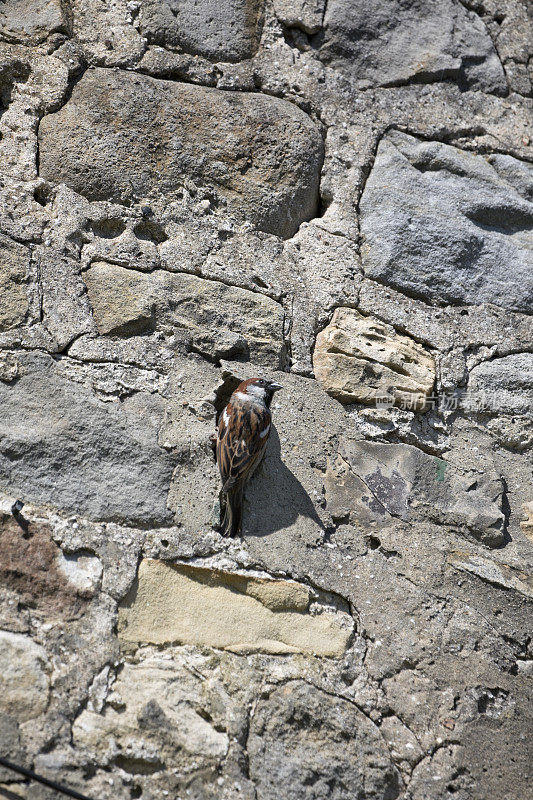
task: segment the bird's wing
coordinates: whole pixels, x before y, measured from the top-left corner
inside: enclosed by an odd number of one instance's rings
[[[250,477],[260,460],[264,452],[270,428],[270,413],[266,410],[251,408],[229,404],[223,413],[219,422],[219,428],[217,446],[217,460],[224,490],[225,492],[238,482],[245,482]]]

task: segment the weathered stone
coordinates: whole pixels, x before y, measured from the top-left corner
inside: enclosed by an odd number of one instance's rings
[[[485,544],[492,547],[500,546],[504,540],[504,516],[501,509],[503,486],[497,475],[458,468],[444,460],[427,454],[415,447],[409,445],[346,441],[341,443],[340,452],[336,460],[329,463],[326,473],[326,499],[335,519],[348,517],[363,524],[367,522],[388,521],[392,516],[404,519],[429,519],[439,523],[463,527],[471,531]]]
[[[525,504],[521,507],[526,518],[520,522],[520,526],[527,536],[533,541],[533,501]]]
[[[257,49],[261,31],[263,0],[230,0],[222,4],[218,3],[214,0],[187,0],[183,2],[176,0],[149,0],[142,5],[140,17],[140,31],[150,42],[171,48],[177,48],[190,53],[201,55],[214,60],[234,62],[253,56]]]
[[[479,576],[484,580],[508,590],[513,590],[533,600],[533,581],[530,575],[519,571],[504,563],[497,563],[485,557],[458,552],[450,554],[448,561],[457,569]]]
[[[64,554],[63,552],[58,553],[57,564],[59,570],[65,577],[69,583],[73,586],[82,594],[86,593],[91,594],[98,589],[102,573],[102,565],[98,557],[82,551],[81,552]]]
[[[530,313],[533,306],[533,237],[533,205],[525,200],[482,158],[436,142],[422,142],[399,132],[391,132],[382,140],[361,200],[362,259],[365,275],[409,294],[439,302],[493,303],[509,309]]]
[[[125,399],[119,405],[101,402],[92,391],[62,375],[59,365],[47,356],[36,353],[19,356],[25,372],[17,382],[7,385],[0,383],[0,485],[26,499],[52,505],[65,511],[94,518],[129,521],[135,524],[158,524],[169,520],[166,499],[173,466],[171,457],[157,444],[157,430],[164,413],[161,402],[144,392]]]
[[[73,725],[73,736],[76,747],[89,751],[92,757],[103,763],[115,763],[132,773],[153,772],[171,765],[187,769],[219,762],[227,755],[229,741],[226,732],[213,727],[202,711],[197,684],[180,663],[174,667],[168,660],[152,657],[138,664],[125,664],[113,686],[113,692],[101,715],[85,709]]]
[[[352,78],[373,85],[394,86],[404,83],[452,80],[472,88],[503,94],[507,89],[503,69],[488,33],[479,18],[451,0],[412,0],[406,4],[398,0],[371,0],[363,6],[344,0],[334,0],[327,4],[320,56],[327,63],[344,72]]]
[[[282,306],[264,295],[186,274],[172,274],[165,271],[154,271],[148,275],[116,266],[103,263],[93,265],[84,276],[98,329],[101,334],[132,335],[163,327],[175,331],[190,343],[191,347],[211,360],[238,356],[278,370],[286,363],[286,349],[284,339],[284,315]]]
[[[316,33],[320,30],[324,16],[325,6],[325,0],[275,0],[274,5],[276,15],[288,28],[297,28],[308,34],[312,34]]]
[[[494,154],[487,159],[501,177],[514,187],[517,192],[528,201],[533,201],[533,165],[518,160],[510,156],[499,154]]]
[[[187,643],[224,649],[240,653],[260,652],[275,653],[300,652],[330,657],[341,657],[345,650],[353,627],[347,614],[324,612],[313,615],[308,612],[309,595],[306,586],[280,581],[242,577],[223,572],[144,559],[140,564],[137,584],[119,611],[119,634],[123,642],[141,642],[157,644],[172,642]]]
[[[42,302],[43,324],[54,340],[58,350],[63,350],[76,338],[85,333],[94,332],[94,324],[91,317],[84,284],[80,274],[80,267],[78,263],[49,248],[39,248],[38,259],[43,297]]]
[[[26,0],[22,3],[18,0],[5,0],[0,9],[0,37],[10,41],[29,43],[35,43],[43,41],[52,32],[64,29],[64,19],[60,0]]]
[[[47,617],[68,619],[79,615],[87,604],[82,595],[89,596],[94,586],[89,585],[77,585],[72,582],[72,570],[70,575],[61,566],[65,558],[51,538],[51,532],[47,525],[34,523],[18,522],[12,517],[0,514],[0,529],[2,537],[2,549],[0,553],[0,586],[17,593],[19,605],[28,607],[43,613]]]
[[[20,370],[20,364],[13,352],[5,351],[0,353],[0,381],[7,383],[14,381],[19,376]]]
[[[103,3],[98,0],[68,0],[73,34],[89,63],[113,67],[117,66],[130,67],[137,63],[146,49],[146,42],[132,22],[139,9],[139,5],[132,5],[132,0],[115,0],[111,3]]]
[[[328,798],[335,800],[361,796],[370,799],[396,798],[399,793],[399,777],[391,763],[390,757],[379,731],[352,703],[329,695],[303,682],[294,681],[273,690],[269,695],[258,702],[252,719],[248,742],[250,765],[250,775],[258,789],[258,796],[265,800],[273,800],[282,796],[288,800]]]
[[[176,196],[187,178],[209,188],[238,216],[251,221],[260,228],[284,237],[293,235],[300,223],[316,214],[319,176],[323,155],[323,144],[319,131],[307,116],[293,105],[272,97],[233,93],[159,80],[127,72],[94,69],[87,71],[75,88],[69,101],[57,114],[44,117],[39,128],[40,175],[55,183],[63,182],[90,200],[107,199],[124,203],[152,195]]]
[[[527,349],[533,338],[533,315],[512,313],[498,306],[485,304],[474,306],[449,306],[442,308],[405,295],[389,287],[385,288],[376,282],[366,279],[362,282],[359,294],[358,308],[365,314],[373,314],[408,335],[440,351],[448,351],[452,342],[463,355],[464,350],[471,350],[477,353],[481,346],[490,347],[493,354],[501,356]],[[442,373],[442,357],[439,367]]]
[[[158,46],[151,46],[146,51],[139,65],[139,71],[157,78],[180,80],[205,86],[216,87],[219,74],[218,68],[208,60],[195,55],[173,52]]]
[[[29,307],[26,286],[30,261],[29,250],[24,246],[15,242],[4,236],[0,236],[0,331],[7,330],[20,324],[25,320]]]
[[[11,716],[21,722],[37,717],[45,711],[48,702],[49,680],[47,673],[50,668],[44,648],[37,644],[28,637],[20,634],[0,631],[0,712]]]
[[[20,764],[24,762],[25,755],[21,747],[19,726],[17,721],[12,717],[5,714],[0,714],[0,746],[3,757],[14,763]],[[0,768],[0,781],[4,780],[9,781],[13,779],[13,771],[6,768]],[[3,786],[0,782],[0,792]]]
[[[508,355],[502,358],[484,361],[472,369],[469,376],[467,395],[465,401],[473,410],[478,409],[481,413],[515,415],[528,415],[530,420],[533,409],[533,353],[517,353]]]
[[[387,395],[391,404],[406,404],[411,408],[423,410],[435,380],[435,365],[433,357],[422,347],[407,337],[400,335],[391,327],[349,308],[337,308],[329,325],[318,334],[313,355],[313,365],[316,377],[329,394],[344,403],[360,402],[370,404]]]
[[[418,741],[412,731],[395,716],[384,718],[379,729],[390,751],[392,759],[396,763],[406,762],[413,766],[418,763],[423,755],[423,752]]]

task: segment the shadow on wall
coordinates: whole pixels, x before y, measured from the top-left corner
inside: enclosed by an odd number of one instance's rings
[[[245,492],[243,536],[265,536],[293,526],[298,522],[298,527],[304,526],[306,528],[317,526],[320,531],[325,532],[325,527],[318,515],[313,502],[301,483],[281,459],[281,444],[277,430],[273,424],[264,460],[251,480]]]

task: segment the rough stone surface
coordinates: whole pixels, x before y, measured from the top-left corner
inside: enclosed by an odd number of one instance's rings
[[[331,322],[317,337],[313,357],[315,376],[329,394],[344,403],[375,403],[377,398],[389,397],[391,405],[403,403],[414,409],[423,409],[435,380],[435,365],[433,357],[418,344],[404,336],[400,336],[391,328],[370,317],[366,317],[353,309],[337,308]]]
[[[501,508],[502,485],[496,473],[490,474],[469,470],[462,470],[437,457],[429,455],[413,446],[362,442],[345,442],[341,446],[337,460],[330,465],[326,475],[326,499],[335,518],[350,517],[354,520],[367,518],[382,521],[391,516],[406,519],[420,518],[467,528],[488,546],[500,546],[504,541],[504,515]]]
[[[218,61],[238,61],[254,55],[257,49],[261,30],[263,0],[232,0],[223,4],[219,4],[213,0],[189,0],[185,3],[174,0],[150,0],[142,4],[140,19],[140,31],[150,42],[196,54]]]
[[[372,85],[393,86],[411,81],[426,83],[431,81],[454,80],[464,85],[489,92],[504,93],[506,85],[503,69],[486,28],[476,15],[465,10],[462,4],[451,0],[371,0],[363,6],[344,0],[334,0],[327,3],[321,57],[335,68],[346,72],[355,79]]]
[[[83,593],[88,597],[96,586],[88,582],[79,583],[72,567],[74,560],[73,556],[65,557],[51,538],[51,532],[48,526],[28,523],[22,518],[17,521],[12,517],[2,514],[0,518],[0,527],[2,534],[2,552],[0,556],[0,586],[14,592],[18,595],[21,606],[44,612],[48,616],[66,618],[77,617],[85,605]],[[80,556],[86,560],[89,556]]]
[[[361,221],[363,265],[365,275],[409,294],[439,302],[464,303],[492,303],[508,309],[531,313],[533,305],[533,237],[533,205],[482,158],[439,143],[420,141],[394,131],[382,140],[361,201]]]
[[[209,0],[5,0],[0,12],[0,753],[97,800],[267,800],[272,797],[305,800],[525,800],[531,789],[533,569],[531,467],[533,138],[531,21],[524,0],[272,0],[234,0],[218,6]],[[265,458],[245,490],[242,537],[228,541],[218,533],[220,480],[210,441],[219,414],[239,381],[260,375],[280,381]],[[0,796],[47,800],[51,791],[1,769]],[[349,351],[350,374],[339,369],[344,351],[323,351],[339,402],[319,379],[320,344],[332,333],[332,340]],[[414,387],[425,399],[411,404]]]
[[[64,18],[60,0],[27,0],[23,3],[18,0],[5,0],[0,10],[0,37],[8,41],[37,43],[45,39],[51,33],[64,29]]]
[[[178,275],[159,270],[147,275],[104,263],[96,263],[83,275],[99,333],[125,335],[163,328],[169,328],[188,341],[193,349],[211,360],[223,358],[239,357],[280,370],[286,362],[286,347],[284,341],[284,315],[282,306],[265,296],[242,289],[184,274]]]
[[[314,215],[317,207],[319,175],[323,156],[322,140],[318,129],[303,112],[283,101],[258,95],[240,95],[157,80],[125,72],[109,72],[98,69],[88,71],[76,86],[68,103],[55,115],[48,115],[40,124],[40,174],[47,180],[68,185],[91,200],[111,200],[124,203],[158,193],[175,199],[188,179],[210,191],[213,203],[225,202],[240,217],[251,221],[260,228],[284,237],[292,235],[301,223]],[[131,137],[134,130],[136,145],[131,149]]]
[[[0,662],[1,666],[0,679],[0,710],[23,722],[38,716],[46,709],[48,699],[49,679],[47,673],[49,669],[45,650],[27,637],[20,634],[0,631]]]
[[[314,616],[308,614],[309,592],[301,585],[235,576],[226,573],[190,567],[168,565],[161,561],[144,560],[139,567],[138,582],[119,614],[119,637],[124,641],[157,644],[168,643],[193,644],[231,650],[240,653],[259,651],[274,653],[302,652],[321,656],[340,657],[345,651],[351,632],[351,619],[345,614],[322,613]]]
[[[351,703],[330,696],[299,682],[292,682],[274,691],[258,703],[249,735],[250,773],[258,788],[258,796],[271,799],[279,796],[280,778],[288,789],[286,797],[292,800],[302,796],[338,798],[364,796],[370,798],[398,797],[398,778],[378,729]]]

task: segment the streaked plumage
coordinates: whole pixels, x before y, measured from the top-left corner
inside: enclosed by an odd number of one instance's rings
[[[216,447],[216,456],[222,482],[222,497],[225,505],[222,529],[223,535],[236,536],[240,530],[242,519],[242,504],[244,487],[263,458],[271,428],[271,418],[270,405],[274,392],[282,388],[278,383],[263,379],[249,379],[238,386],[220,417],[218,424]]]

